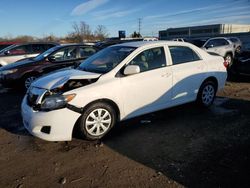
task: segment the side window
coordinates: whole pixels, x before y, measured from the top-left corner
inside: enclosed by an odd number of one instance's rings
[[[22,45],[24,46],[19,46],[9,50],[9,55],[22,55],[30,53],[29,46],[27,45]]]
[[[216,47],[217,45],[217,44],[216,40],[209,40],[205,47],[208,48],[212,47]]]
[[[224,39],[220,39],[220,42],[219,42],[221,46],[228,45],[230,43],[228,41]]]
[[[171,54],[173,65],[175,65],[183,63],[195,61],[200,60],[200,58],[193,50],[188,47],[182,46],[170,46],[169,49]]]
[[[156,47],[158,48],[154,48],[146,50],[142,52],[133,59],[129,64],[130,65],[138,65],[140,68],[140,72],[143,72],[159,68],[167,66],[166,65],[166,61],[164,48],[162,47]]]
[[[75,47],[68,47],[61,49],[50,56],[53,56],[54,61],[63,61],[76,59],[78,57],[76,56],[77,48]]]
[[[80,58],[86,58],[96,53],[97,50],[94,48],[90,46],[84,46],[86,47],[81,47],[79,48]]]
[[[44,51],[45,51],[44,45],[42,44],[32,44],[32,47],[33,53],[40,53]]]

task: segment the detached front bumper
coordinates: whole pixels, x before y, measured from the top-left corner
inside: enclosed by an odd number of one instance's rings
[[[25,96],[22,102],[22,106],[21,108],[23,120],[23,123],[25,127],[31,134],[44,140],[51,141],[70,141],[72,138],[72,134],[74,126],[77,120],[80,116],[81,114],[78,113],[73,111],[66,108],[56,110],[47,112],[35,111],[27,104],[27,96]]]

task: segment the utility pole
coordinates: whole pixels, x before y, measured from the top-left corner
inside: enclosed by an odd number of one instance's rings
[[[138,21],[138,25],[139,29],[138,27],[139,31],[139,34],[141,34],[141,24],[142,18],[139,18]]]

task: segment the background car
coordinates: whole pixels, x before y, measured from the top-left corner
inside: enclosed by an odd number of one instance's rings
[[[27,89],[34,80],[40,76],[53,71],[67,67],[72,66],[77,66],[83,60],[87,58],[98,51],[96,47],[88,45],[78,44],[69,44],[67,45],[60,45],[53,47],[41,54],[34,58],[25,59],[5,66],[0,69],[0,83],[5,87],[12,87],[23,86]]]
[[[223,57],[229,66],[233,63],[233,59],[235,55],[235,48],[233,43],[228,39],[224,37],[217,37],[215,38],[211,38],[205,42],[206,43],[202,46],[202,50],[203,49],[208,52],[212,52],[217,54]]]
[[[9,46],[14,44],[18,44],[18,42],[0,42],[0,51]]]
[[[242,49],[242,51],[236,54],[235,59],[233,63],[228,69],[230,74],[235,76],[240,75],[250,75],[250,43],[246,43]]]
[[[240,39],[236,37],[229,37],[228,39],[233,43],[234,43],[235,52],[238,53],[240,53],[242,47],[242,43]]]
[[[134,38],[136,39],[128,38],[129,39],[125,38],[127,39],[113,38],[109,38],[101,42],[96,43],[96,46],[101,49],[103,49],[109,46],[116,45],[116,44],[120,44],[128,42],[143,41],[143,38]]]
[[[30,43],[14,44],[0,51],[0,66],[4,66],[8,64],[13,63],[19,60],[26,58],[34,57],[54,46],[59,45],[56,43],[51,43],[45,42],[47,43],[38,42],[40,43]]]

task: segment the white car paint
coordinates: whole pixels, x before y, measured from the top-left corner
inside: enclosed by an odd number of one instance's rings
[[[37,88],[42,88],[47,91],[59,87],[70,79],[83,78],[89,79],[100,77],[97,81],[89,85],[65,92],[64,95],[71,94],[76,94],[76,96],[69,104],[79,108],[83,108],[92,102],[101,99],[107,99],[112,101],[118,106],[120,121],[155,111],[196,100],[198,91],[205,79],[212,76],[218,81],[218,89],[223,89],[227,75],[226,70],[223,64],[223,57],[210,55],[201,49],[189,43],[184,42],[166,41],[155,41],[153,42],[136,42],[120,44],[115,46],[131,46],[138,47],[119,64],[109,72],[103,75],[76,70],[67,70],[62,72],[58,72],[41,78],[34,82],[30,87]],[[22,113],[24,125],[28,129],[30,133],[42,139],[52,141],[63,141],[72,139],[72,132],[75,124],[81,114],[67,108],[59,109],[47,112],[39,111],[35,110],[27,104],[27,94],[22,101]],[[142,51],[156,47],[163,47],[165,51],[166,62],[166,66],[164,67],[128,76],[116,77],[117,73]],[[171,55],[168,46],[182,46],[190,48],[198,54],[202,60],[177,65],[173,65]],[[41,132],[42,127],[47,125],[51,126],[51,131],[49,135]]]

